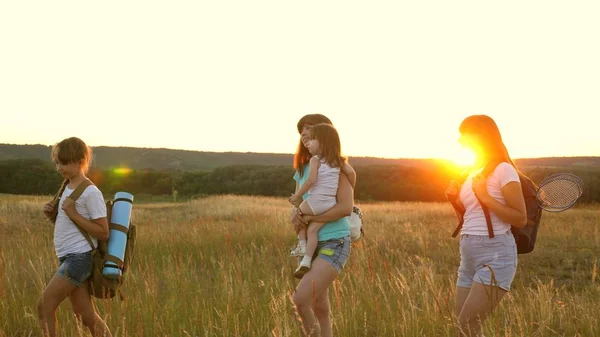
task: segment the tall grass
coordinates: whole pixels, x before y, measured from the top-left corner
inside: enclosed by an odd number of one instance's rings
[[[94,301],[115,336],[299,336],[290,298],[296,283],[292,275],[295,266],[288,254],[296,239],[288,220],[289,208],[285,200],[273,198],[228,196],[217,196],[180,204],[135,204],[133,220],[139,229],[135,258],[124,289],[126,300]],[[454,307],[456,272],[459,260],[458,241],[450,237],[455,221],[451,208],[444,204],[418,203],[378,203],[364,205],[366,238],[353,246],[349,263],[330,291],[335,336],[455,336]],[[545,213],[535,252],[519,257],[519,266],[512,290],[485,326],[486,336],[600,336],[600,282],[597,271],[600,260],[599,207],[591,206],[556,214]],[[39,335],[35,307],[38,297],[57,267],[52,241],[52,226],[42,217],[41,208],[46,197],[0,196],[0,336],[22,336]],[[60,328],[64,336],[85,336],[88,332],[77,326],[67,300],[58,310]]]

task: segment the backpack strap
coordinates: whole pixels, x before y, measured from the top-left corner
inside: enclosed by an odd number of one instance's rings
[[[87,187],[93,185],[93,183],[88,179],[86,179],[82,181],[68,197],[74,201],[76,201],[82,194]]]
[[[128,228],[122,225],[121,225],[114,223],[110,222],[112,223],[109,223],[109,229],[119,231],[125,234],[127,234],[129,230]]]
[[[53,207],[53,211],[47,216],[49,220],[53,223],[55,224],[58,213],[58,208],[60,201],[62,195],[65,189],[68,184],[68,180],[66,179],[65,179],[58,190],[55,194],[50,203]]]
[[[88,186],[93,185],[93,184],[89,179],[85,179],[85,180],[81,182],[71,194],[67,197],[75,202],[82,194]],[[73,222],[79,230],[86,240],[92,249],[92,250],[96,249],[96,248],[93,243],[89,234],[75,222],[73,220]]]
[[[57,206],[63,193],[65,189],[68,184],[69,180],[68,179],[64,179],[61,185],[61,186],[52,200],[56,202]]]
[[[466,211],[457,201],[459,197],[460,193],[460,189],[459,188],[458,194],[455,199],[450,202],[453,207],[456,211],[457,213],[461,215],[460,220],[456,228],[452,234],[453,238],[457,236],[460,232],[463,226],[464,222],[464,215]],[[467,178],[468,176],[468,171],[465,170],[459,177],[457,181],[461,186],[462,188],[462,185]]]
[[[485,217],[488,231],[489,238],[494,238],[494,233],[491,218],[488,207],[475,195],[481,207]],[[451,202],[451,204],[458,213],[462,215],[458,225],[452,235],[453,238],[457,236],[460,232],[464,224],[464,213],[467,211],[462,207],[455,201]],[[499,163],[495,162],[491,162],[483,169],[482,174],[487,177],[489,174]],[[460,184],[462,185],[466,179],[468,175],[464,172],[459,179]]]
[[[489,238],[493,238],[495,237],[489,209],[477,196],[477,199],[484,214],[486,221],[488,232]],[[503,160],[491,160],[485,167],[482,172],[483,176],[487,178],[496,168],[499,164],[503,162]]]
[[[105,260],[108,261],[115,263],[117,266],[106,266],[104,267],[112,268],[123,269],[124,265],[124,261],[123,261],[115,256],[107,254],[105,257]]]
[[[461,216],[460,220],[456,228],[452,234],[452,236],[453,238],[457,236],[460,232],[463,226],[464,222],[464,215],[465,211],[463,207],[462,207],[455,201],[453,202],[451,202],[451,204],[458,214],[462,215]]]
[[[486,221],[488,232],[488,234],[490,238],[494,238],[495,237],[492,224],[489,208],[477,197],[477,199],[483,211]]]
[[[109,229],[119,231],[125,234],[127,234],[129,230],[129,228],[125,226],[111,222],[109,220]],[[124,198],[118,198],[113,201],[113,203],[115,203],[121,201],[133,204],[133,203],[130,199]]]

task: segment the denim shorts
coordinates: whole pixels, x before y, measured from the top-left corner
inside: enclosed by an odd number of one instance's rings
[[[458,274],[457,287],[471,288],[473,281],[486,285],[496,286],[510,292],[510,287],[515,275],[517,266],[517,249],[513,233],[509,232],[494,237],[464,234],[460,237],[460,249],[461,259]]]
[[[59,258],[59,266],[56,275],[70,282],[78,287],[88,278],[91,276],[93,265],[92,251],[84,253],[78,253],[68,254]]]
[[[323,259],[330,263],[336,270],[340,273],[345,265],[349,257],[351,248],[351,243],[350,236],[346,236],[348,237],[327,240],[318,242],[313,259],[314,261],[317,257]]]

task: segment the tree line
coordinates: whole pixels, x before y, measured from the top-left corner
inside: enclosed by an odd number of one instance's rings
[[[295,183],[292,178],[295,171],[289,166],[261,165],[231,165],[206,171],[155,170],[151,169],[141,170],[111,169],[91,168],[88,176],[102,190],[106,197],[111,197],[116,191],[126,191],[136,195],[159,196],[176,195],[183,199],[220,194],[257,195],[266,196],[287,197],[295,190]],[[456,171],[441,162],[439,165],[419,166],[379,165],[355,166],[358,178],[354,197],[361,201],[444,201],[444,192],[450,180],[456,178]],[[33,159],[14,159],[0,161],[0,193],[31,195],[54,195],[62,180],[52,164],[45,160]],[[584,193],[579,202],[600,202],[600,170],[594,168],[526,167],[521,170],[537,183],[550,174],[558,172],[571,172],[577,174],[585,183]]]

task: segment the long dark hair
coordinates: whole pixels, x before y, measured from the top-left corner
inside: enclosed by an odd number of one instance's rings
[[[301,177],[303,176],[304,170],[306,166],[310,161],[311,155],[307,148],[306,148],[302,142],[302,139],[300,139],[296,152],[294,156],[294,169],[296,169]],[[303,129],[306,124],[311,125],[315,125],[323,123],[333,125],[330,119],[325,116],[321,114],[307,114],[300,119],[297,124],[297,129],[299,134],[301,134]]]
[[[477,136],[483,153],[476,153],[477,159],[484,167],[483,176],[488,176],[495,167],[502,162],[506,162],[513,166],[521,176],[523,176],[510,156],[508,151],[503,141],[499,128],[493,119],[486,115],[472,115],[463,120],[459,128],[460,134],[469,134]],[[486,162],[481,163],[481,155],[485,155]]]

